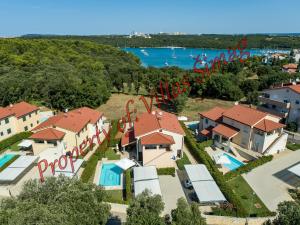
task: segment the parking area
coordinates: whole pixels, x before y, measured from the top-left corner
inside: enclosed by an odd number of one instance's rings
[[[170,214],[172,209],[175,209],[177,206],[177,200],[182,197],[185,198],[185,195],[177,174],[176,173],[175,177],[167,175],[160,175],[159,177],[159,181],[161,189],[163,201],[165,204],[164,210],[163,214]]]
[[[254,169],[250,172],[243,175],[245,179],[260,198],[262,200],[269,210],[274,211],[276,210],[279,203],[283,201],[288,201],[292,200],[292,199],[288,192],[288,189],[297,187],[296,185],[300,184],[300,178],[293,174],[288,171],[289,168],[295,165],[300,162],[300,150],[288,153],[290,154],[285,154],[281,157],[276,157],[270,162],[258,167]]]

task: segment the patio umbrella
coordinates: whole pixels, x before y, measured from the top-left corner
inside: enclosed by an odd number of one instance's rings
[[[231,164],[231,161],[227,158],[229,157],[224,156],[226,155],[221,155],[216,161],[217,164]]]

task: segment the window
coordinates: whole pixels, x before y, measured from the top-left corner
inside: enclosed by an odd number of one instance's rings
[[[22,118],[24,122],[25,120],[26,122],[26,116],[25,116]]]
[[[276,109],[276,105],[272,105],[272,108],[275,109]]]
[[[284,101],[284,103],[288,103],[289,102],[286,98]]]
[[[9,129],[11,128],[7,129],[7,134],[10,134],[11,133],[11,129]]]
[[[36,110],[35,114],[37,115],[38,113]]]
[[[10,123],[9,122],[9,118],[6,118],[5,121],[6,124]]]
[[[44,141],[42,140],[34,140],[35,143],[44,143]]]
[[[156,150],[156,145],[145,145],[145,149],[152,150]]]
[[[298,100],[295,101],[296,104],[300,104],[300,101]]]
[[[39,124],[39,121],[37,119],[37,124]]]
[[[33,124],[31,122],[30,126],[33,127]]]
[[[54,144],[52,145],[57,146],[57,141],[55,140],[49,140],[48,139],[47,144]]]
[[[209,119],[205,118],[205,123],[208,124],[208,120]]]
[[[24,131],[27,131],[28,129],[28,127],[26,125],[24,128]]]
[[[289,89],[286,89],[286,92],[289,92]]]
[[[29,118],[31,118],[31,114],[29,114]]]
[[[2,136],[5,134],[2,132],[0,134]]]

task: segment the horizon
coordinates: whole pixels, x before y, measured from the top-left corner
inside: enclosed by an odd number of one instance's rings
[[[282,10],[282,1],[276,0],[241,2],[234,0],[220,1],[222,0],[214,0],[210,2],[188,0],[183,2],[178,0],[173,1],[169,0],[161,1],[156,0],[140,2],[136,0],[132,0],[129,2],[118,0],[108,2],[104,1],[88,0],[84,2],[77,0],[57,0],[47,1],[29,0],[25,2],[18,0],[9,0],[11,1],[0,2],[0,36],[9,37],[21,36],[29,34],[52,35],[77,35],[82,36],[105,35],[123,35],[128,34],[134,31],[145,33],[155,34],[161,32],[167,33],[180,32],[190,34],[222,34],[227,35],[250,34],[296,34],[300,29],[299,18],[297,10],[300,6],[300,2],[295,0],[289,0],[289,3],[294,5],[287,10]]]

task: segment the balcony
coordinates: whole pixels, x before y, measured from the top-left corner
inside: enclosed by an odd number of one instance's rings
[[[266,112],[270,114],[272,114],[279,117],[283,118],[287,118],[288,114],[288,112],[282,112],[278,111],[275,109],[271,109],[261,105],[262,106],[258,106],[257,109],[261,111]]]
[[[261,102],[265,104],[267,104],[274,105],[283,109],[288,109],[290,108],[290,104],[288,101],[287,103],[280,101],[268,98],[263,96],[259,96],[258,99]]]

